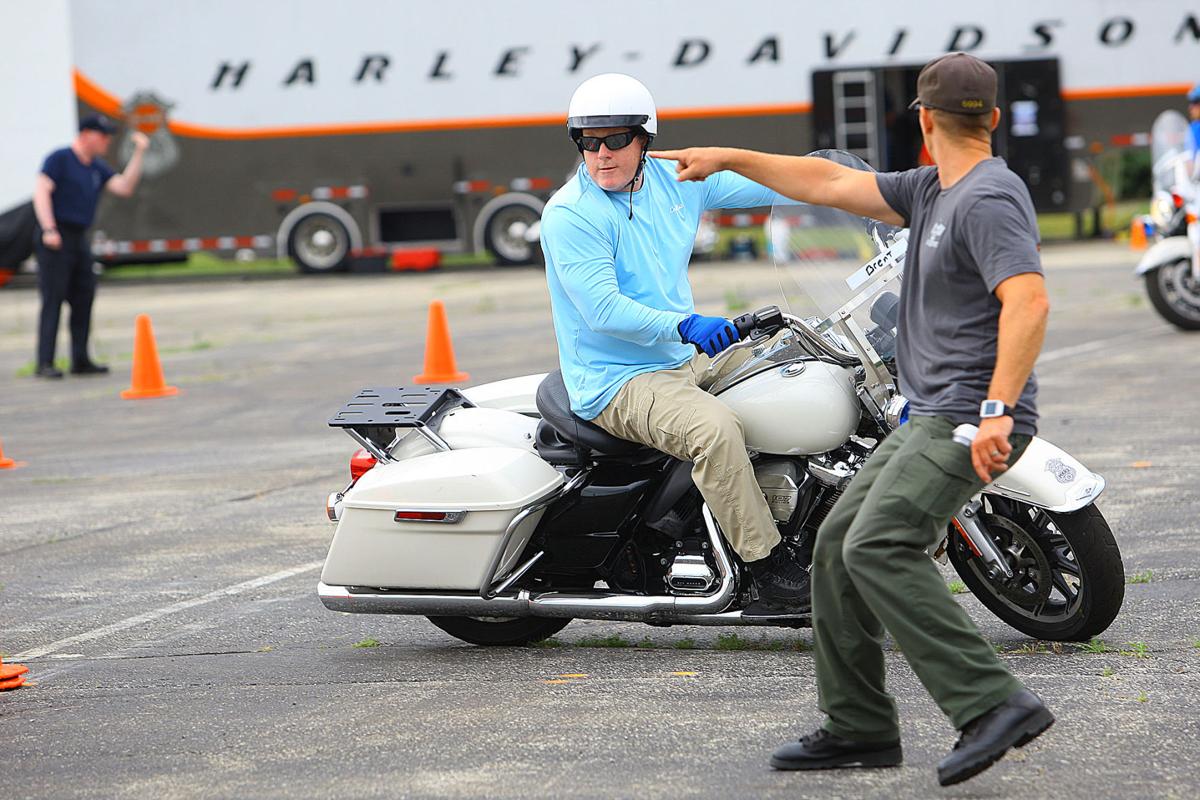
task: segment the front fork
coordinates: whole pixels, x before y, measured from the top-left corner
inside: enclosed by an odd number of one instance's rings
[[[1191,273],[1193,281],[1200,283],[1200,223],[1197,222],[1197,216],[1195,212],[1189,208],[1187,215],[1187,236],[1191,244],[1192,248]]]
[[[982,501],[977,497],[968,503],[951,521],[951,526],[966,542],[976,557],[980,558],[990,579],[994,579],[1001,574],[1006,579],[1012,578],[1013,573],[1008,563],[979,523],[979,514],[982,509]],[[951,546],[948,541],[945,546]]]

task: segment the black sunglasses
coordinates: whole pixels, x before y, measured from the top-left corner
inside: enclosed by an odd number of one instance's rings
[[[581,135],[575,139],[580,151],[598,152],[602,143],[611,151],[616,151],[625,148],[636,138],[637,133],[633,131],[625,131],[602,137],[585,136]]]

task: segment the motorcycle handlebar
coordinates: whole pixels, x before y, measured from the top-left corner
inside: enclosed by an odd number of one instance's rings
[[[778,306],[771,305],[740,316],[731,321],[739,335],[739,340],[751,339],[755,340],[769,337],[786,326],[784,316]]]

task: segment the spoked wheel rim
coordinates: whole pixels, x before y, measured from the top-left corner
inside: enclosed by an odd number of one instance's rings
[[[1191,261],[1184,259],[1163,266],[1156,271],[1157,282],[1164,299],[1179,314],[1193,321],[1200,322],[1200,282],[1193,278],[1191,271]]]
[[[994,597],[1016,615],[1042,623],[1065,622],[1078,612],[1083,601],[1085,588],[1082,570],[1066,537],[1048,513],[1035,507],[1014,505],[995,498],[986,498],[986,511],[980,515],[981,526],[991,538],[1013,573],[1010,579],[1001,574],[992,579],[979,558],[970,558],[966,561],[978,579],[989,588]],[[960,537],[956,537],[956,547],[967,547]]]
[[[498,255],[510,261],[521,262],[530,260],[534,253],[534,246],[526,237],[529,227],[538,220],[538,214],[532,210],[523,206],[514,205],[497,211],[489,224],[492,244]]]

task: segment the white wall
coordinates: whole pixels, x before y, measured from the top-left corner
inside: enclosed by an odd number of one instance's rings
[[[72,76],[71,42],[67,0],[5,0],[0,6],[0,30],[4,31],[3,71],[0,75],[0,130],[4,131],[3,145],[0,149],[0,213],[31,197],[34,176],[47,152],[70,143],[77,125]]]

